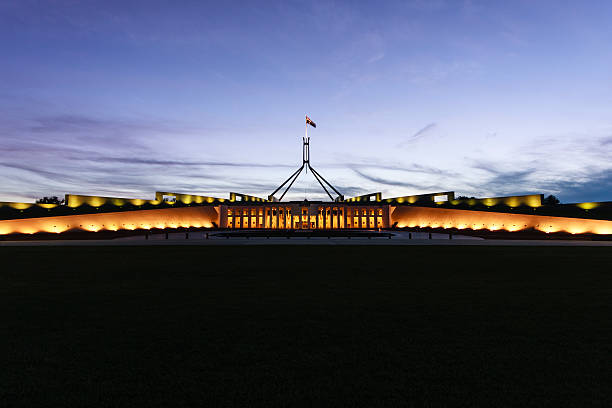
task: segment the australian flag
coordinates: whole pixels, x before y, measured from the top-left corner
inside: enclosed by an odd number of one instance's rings
[[[312,127],[316,128],[316,123],[314,122],[306,115],[306,122],[307,126],[309,123]]]

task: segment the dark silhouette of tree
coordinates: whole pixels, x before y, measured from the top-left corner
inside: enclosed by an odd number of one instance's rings
[[[549,195],[543,200],[543,204],[552,206],[560,204],[560,200],[555,196],[553,195]]]
[[[36,200],[36,203],[43,204],[56,204],[63,205],[65,201],[64,199],[60,199],[56,196],[52,196],[48,197],[46,196],[44,197]]]

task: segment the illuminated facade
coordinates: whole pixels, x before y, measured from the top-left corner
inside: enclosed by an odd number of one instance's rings
[[[542,195],[532,195],[470,199],[455,199],[453,191],[385,199],[378,193],[336,201],[325,202],[319,201],[282,202],[231,192],[228,199],[195,195],[157,192],[154,200],[108,197],[66,195],[65,204],[0,203],[0,235],[75,232],[166,230],[185,228],[288,230],[328,230],[410,228],[429,228],[468,231],[537,231],[549,233],[591,234],[612,235],[612,202],[566,204],[553,206],[542,205]]]
[[[291,202],[286,204],[274,203],[255,205],[221,206],[222,219],[219,224],[228,229],[315,229],[380,229],[389,227],[389,205],[372,205],[350,206],[340,203],[310,202]]]

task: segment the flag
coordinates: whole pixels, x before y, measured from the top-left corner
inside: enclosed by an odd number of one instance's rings
[[[316,128],[316,126],[315,122],[313,122],[306,114],[306,122],[307,126],[309,123],[312,127]]]

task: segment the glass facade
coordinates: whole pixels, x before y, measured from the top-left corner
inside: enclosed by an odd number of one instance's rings
[[[369,229],[388,228],[388,206],[356,206],[337,204],[321,204],[313,203],[309,205],[302,205],[290,203],[285,205],[251,205],[226,207],[226,227],[232,229]]]

